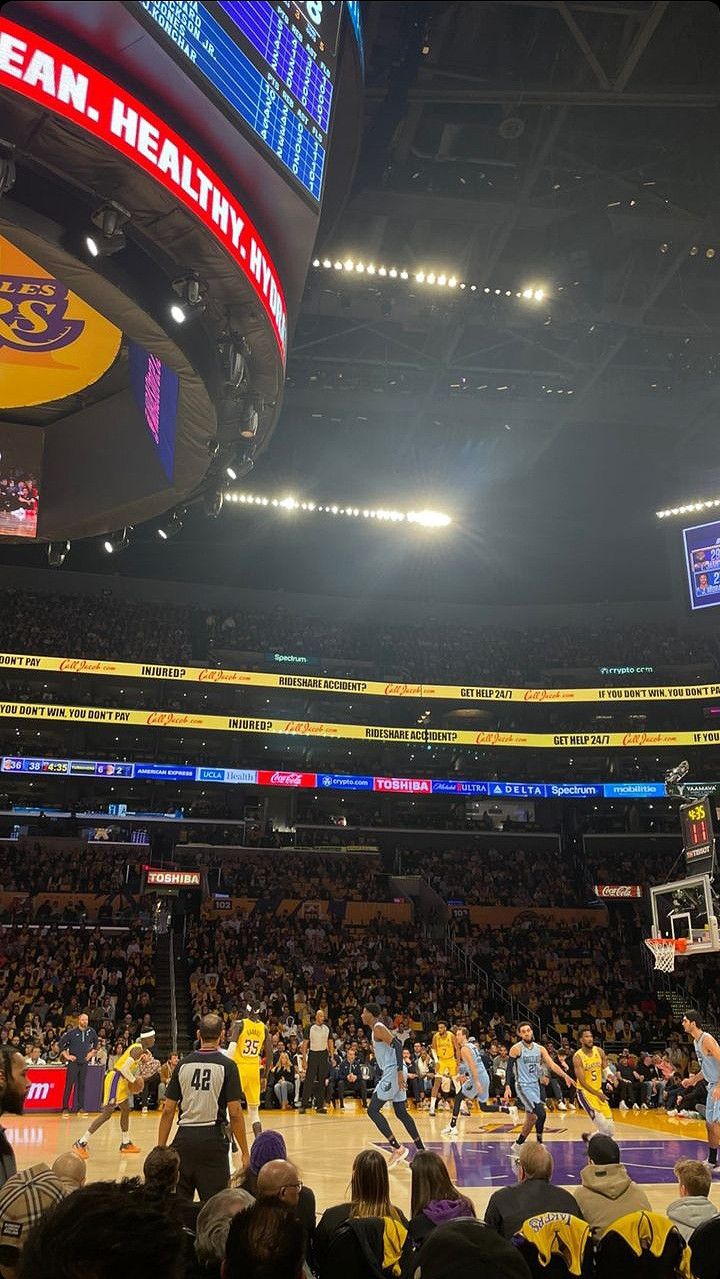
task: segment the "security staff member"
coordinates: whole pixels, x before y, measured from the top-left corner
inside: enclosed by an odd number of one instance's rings
[[[67,1067],[66,1079],[62,1107],[64,1112],[71,1108],[72,1113],[85,1112],[85,1088],[88,1064],[92,1059],[98,1044],[98,1037],[94,1029],[88,1027],[88,1013],[80,1013],[77,1028],[66,1031],[59,1041],[61,1056]],[[71,1107],[69,1098],[74,1093]]]
[[[198,1029],[200,1048],[187,1055],[176,1067],[167,1086],[158,1135],[158,1146],[167,1145],[175,1113],[179,1106],[178,1128],[172,1144],[181,1159],[177,1196],[191,1202],[196,1189],[202,1202],[229,1186],[229,1145],[226,1129],[228,1118],[233,1136],[241,1151],[243,1167],[250,1163],[245,1126],[241,1108],[241,1085],[237,1066],[220,1048],[224,1022],[218,1014],[211,1013],[202,1018]]]
[[[329,1056],[334,1051],[329,1028],[325,1023],[325,1015],[323,1009],[317,1009],[314,1024],[310,1027],[308,1039],[303,1042],[302,1051],[305,1076],[300,1115],[305,1113],[308,1103],[312,1104],[313,1096],[317,1094],[316,1110],[318,1114],[326,1114],[324,1103],[326,1082],[329,1070]]]

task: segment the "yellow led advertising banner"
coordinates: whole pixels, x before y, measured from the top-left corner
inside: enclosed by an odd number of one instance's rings
[[[618,748],[654,748],[714,745],[720,744],[720,730],[688,732],[568,733],[556,734],[410,728],[220,715],[168,711],[71,706],[2,701],[0,705],[0,718],[39,719],[50,722],[139,726],[150,728],[272,734],[358,740],[398,744],[459,745],[507,748],[568,748],[577,749]]]
[[[588,702],[655,701],[692,700],[720,697],[720,683],[713,684],[550,689],[457,685],[433,685],[392,681],[368,681],[360,679],[244,671],[214,668],[5,653],[0,653],[0,669],[78,674],[90,676],[113,677],[217,684],[226,686],[271,688],[312,692],[455,701],[497,701],[556,704]]]

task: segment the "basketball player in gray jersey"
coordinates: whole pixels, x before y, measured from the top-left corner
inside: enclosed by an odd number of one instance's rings
[[[382,1112],[382,1107],[388,1102],[392,1103],[395,1114],[411,1137],[417,1149],[422,1150],[424,1146],[414,1121],[407,1111],[406,1101],[407,1093],[407,1073],[403,1065],[402,1042],[380,1021],[380,1006],[371,1002],[363,1007],[362,1020],[365,1025],[372,1028],[372,1047],[382,1076],[373,1093],[368,1109],[368,1115],[393,1148],[388,1167],[392,1169],[408,1157],[408,1150],[398,1142]]]

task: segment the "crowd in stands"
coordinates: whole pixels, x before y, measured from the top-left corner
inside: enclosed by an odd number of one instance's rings
[[[152,1023],[155,977],[153,969],[154,935],[135,927],[110,936],[98,928],[78,929],[44,925],[0,928],[0,1045],[11,1044],[39,1064],[61,1062],[60,1037],[65,1030],[76,1025],[79,1015],[86,1011],[99,1040],[97,1064],[105,1065],[122,1052],[142,1026]]]
[[[519,848],[483,849],[479,852],[456,850],[403,851],[402,863],[405,873],[422,875],[446,902],[455,901],[476,905],[551,906],[573,906],[579,904],[578,885],[557,851],[533,852]]]
[[[0,647],[5,651],[173,663],[204,659],[208,651],[239,650],[263,655],[278,652],[306,655],[320,663],[324,660],[371,663],[378,671],[413,681],[434,681],[441,678],[479,683],[489,679],[504,684],[538,679],[552,669],[637,665],[699,664],[717,660],[716,642],[709,635],[691,634],[664,627],[607,624],[587,627],[475,628],[455,623],[390,624],[382,620],[341,622],[278,610],[267,612],[216,608],[209,612],[193,605],[148,604],[124,598],[120,609],[109,590],[92,596],[56,595],[7,588],[0,592]]]
[[[387,880],[383,875],[380,860],[371,854],[305,854],[288,848],[284,851],[269,850],[261,854],[245,853],[218,858],[203,856],[203,863],[216,871],[218,891],[274,903],[283,898],[305,900],[309,899],[388,900]]]

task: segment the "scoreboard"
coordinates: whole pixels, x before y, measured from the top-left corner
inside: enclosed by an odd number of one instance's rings
[[[680,812],[682,838],[688,872],[713,875],[714,865],[714,838],[712,808],[709,796],[705,796],[681,807]]]
[[[264,0],[218,0],[213,3],[140,0],[139,7],[150,21],[151,28],[185,70],[211,95],[234,124],[241,123],[263,146],[278,169],[318,205],[322,198],[334,96],[338,46],[343,10],[341,2],[273,3]]]

